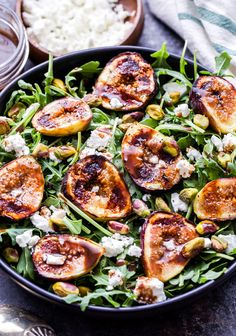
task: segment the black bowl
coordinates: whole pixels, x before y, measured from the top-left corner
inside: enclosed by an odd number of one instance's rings
[[[220,285],[232,275],[236,269],[236,260],[228,269],[226,273],[218,279],[214,281],[210,281],[203,285],[186,293],[159,303],[150,305],[138,306],[127,308],[111,308],[92,306],[87,307],[86,313],[96,317],[137,317],[137,314],[141,317],[149,316],[154,313],[158,313],[178,308],[183,305],[190,302],[216,287]],[[69,54],[55,59],[54,64],[54,76],[59,78],[65,75],[73,68],[89,61],[98,60],[103,65],[110,59],[121,52],[130,51],[139,52],[146,60],[151,62],[150,54],[156,51],[148,48],[128,46],[110,47],[85,50]],[[24,278],[20,275],[3,260],[0,258],[0,265],[5,272],[16,282],[22,287],[33,294],[46,300],[66,306],[79,312],[80,310],[79,306],[74,304],[68,305],[60,298],[57,295],[53,294]],[[6,103],[10,97],[12,91],[17,90],[17,83],[20,78],[29,83],[40,82],[44,79],[44,75],[47,71],[48,61],[31,69],[16,79],[2,91],[0,98],[0,115],[3,113]],[[179,68],[179,57],[170,54],[168,61],[172,68],[178,70]],[[188,61],[187,73],[191,76],[193,75],[193,63]]]

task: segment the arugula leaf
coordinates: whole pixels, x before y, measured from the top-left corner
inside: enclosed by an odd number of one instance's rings
[[[34,280],[35,275],[34,272],[34,268],[30,251],[29,249],[25,247],[25,248],[22,249],[22,253],[21,255],[18,263],[16,269],[18,273],[23,275],[23,277],[29,278],[33,280]]]
[[[171,70],[164,68],[158,68],[156,73],[157,77],[158,77],[162,75],[166,75],[170,76],[179,80],[183,83],[190,88],[192,87],[192,84],[184,75],[177,71]]]
[[[230,62],[232,58],[226,51],[222,51],[220,55],[215,57],[216,67],[216,75],[221,76],[223,76],[225,73],[227,69],[228,71],[230,64]]]
[[[169,55],[168,51],[167,53],[166,42],[163,42],[162,46],[160,50],[155,52],[152,54],[151,55],[152,58],[155,58],[155,60],[152,64],[152,67],[155,68],[162,68],[162,67],[167,69],[171,69],[170,65],[168,64],[166,60],[168,59]]]
[[[130,291],[125,291],[117,290],[107,291],[104,289],[98,289],[93,292],[83,297],[78,296],[74,294],[70,294],[62,299],[67,303],[71,304],[72,303],[79,303],[82,311],[85,311],[89,304],[96,304],[97,300],[102,298],[104,300],[109,302],[112,306],[116,308],[120,307],[120,303],[116,301],[111,297],[116,296],[125,296],[131,299],[135,297],[133,293]],[[105,303],[102,304],[105,305]]]

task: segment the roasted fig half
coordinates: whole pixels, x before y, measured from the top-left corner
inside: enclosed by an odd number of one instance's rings
[[[15,220],[19,220],[28,217],[39,209],[43,197],[44,189],[44,178],[41,167],[33,157],[29,156],[23,156],[3,166],[0,170],[0,215]]]
[[[122,218],[127,216],[131,211],[131,200],[129,192],[123,179],[115,166],[103,156],[91,155],[92,156],[87,156],[72,166],[68,171],[63,181],[62,188],[64,195],[89,215],[99,220],[109,220]]]
[[[209,119],[211,127],[219,133],[224,133],[234,132],[236,129],[236,89],[230,82],[223,78],[218,76],[199,76],[193,85],[192,89],[190,93],[190,103],[193,109],[197,113],[201,113],[206,115]]]
[[[154,75],[154,71],[150,64],[146,62],[140,54],[135,52],[126,52],[118,55],[110,60],[106,65],[104,69],[98,78],[95,85],[95,93],[102,98],[102,106],[107,109],[118,111],[126,111],[139,110],[146,106],[150,100],[155,94],[157,90],[157,83]]]
[[[68,234],[61,234],[59,235],[49,235],[42,237],[35,246],[32,256],[34,265],[37,271],[42,277],[53,280],[63,280],[63,281],[77,278],[82,275],[87,273],[96,266],[104,252],[103,247],[91,240],[77,236],[75,236]]]
[[[143,253],[142,261],[146,276],[151,277],[157,277],[160,281],[165,282],[174,277],[181,272],[190,260],[184,257],[181,252],[184,244],[198,236],[193,225],[186,219],[180,215],[175,213],[157,212],[153,212],[147,219],[143,226],[141,233],[141,238]]]
[[[197,195],[194,201],[194,211],[199,219],[206,219],[219,221],[223,221],[236,219],[236,176],[231,178],[222,178],[214,180],[206,184],[203,188]]]
[[[175,140],[165,136],[153,129],[140,124],[135,124],[130,126],[125,135],[122,142],[122,156],[125,168],[131,176],[135,183],[141,187],[148,190],[165,190],[170,189],[180,181],[180,174],[176,166],[178,162],[183,157]]]
[[[66,98],[58,99],[47,105],[44,108],[37,112],[32,120],[33,127],[39,132],[47,136],[51,136],[58,137],[71,135],[81,131],[85,130],[89,124],[92,118],[92,113],[90,109],[89,105],[82,100],[69,97]]]

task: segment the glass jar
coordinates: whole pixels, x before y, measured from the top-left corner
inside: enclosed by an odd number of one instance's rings
[[[20,20],[13,10],[0,4],[0,90],[1,90],[16,77],[21,73],[27,61],[29,53],[29,47],[26,32],[24,27]]]

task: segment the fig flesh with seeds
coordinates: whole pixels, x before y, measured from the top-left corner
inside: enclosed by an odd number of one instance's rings
[[[149,277],[157,277],[160,281],[165,282],[176,276],[182,271],[189,261],[190,259],[183,257],[181,252],[184,245],[189,241],[199,236],[198,235],[193,224],[185,218],[180,215],[175,213],[159,212],[154,212],[146,219],[141,232],[141,239],[143,254],[142,258],[145,275]]]
[[[47,235],[40,239],[38,243],[35,246],[32,258],[34,265],[38,273],[43,277],[52,280],[56,280],[65,281],[78,278],[92,270],[98,263],[104,252],[103,247],[91,240],[77,236],[66,234],[62,234],[58,235]]]

